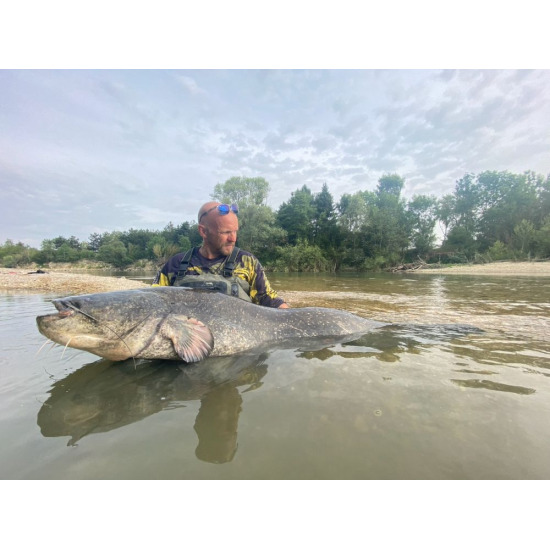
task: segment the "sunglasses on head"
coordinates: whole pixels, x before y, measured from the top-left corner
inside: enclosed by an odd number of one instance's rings
[[[231,205],[225,204],[220,204],[213,207],[206,211],[201,215],[199,219],[199,224],[203,217],[209,213],[217,208],[220,215],[227,215],[230,211],[237,215],[239,211],[238,204],[232,204]]]

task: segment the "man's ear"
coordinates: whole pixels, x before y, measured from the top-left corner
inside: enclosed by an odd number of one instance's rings
[[[204,239],[207,235],[206,228],[204,225],[200,224],[198,225],[198,229],[200,236]]]

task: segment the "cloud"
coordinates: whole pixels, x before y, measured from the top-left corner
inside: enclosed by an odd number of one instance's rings
[[[182,75],[176,75],[175,77],[178,82],[182,85],[185,90],[189,92],[193,96],[198,96],[196,95],[206,94],[206,91],[200,87],[194,79],[190,77]]]
[[[550,119],[550,71],[407,71],[131,71],[0,71],[0,121],[0,240],[7,238],[39,240],[61,234],[74,234],[84,239],[92,232],[139,227],[158,229],[169,223],[193,220],[200,205],[209,199],[215,185],[235,175],[264,176],[271,184],[270,204],[276,208],[304,183],[317,192],[325,181],[336,199],[343,193],[374,189],[378,178],[385,172],[398,172],[406,178],[405,193],[448,193],[462,174],[488,169],[550,173],[550,138],[546,121]]]
[[[131,213],[137,223],[141,223],[149,225],[153,225],[162,224],[163,226],[167,225],[169,221],[179,222],[181,219],[181,214],[176,211],[170,211],[163,208],[156,208],[138,205],[119,205],[119,207]]]

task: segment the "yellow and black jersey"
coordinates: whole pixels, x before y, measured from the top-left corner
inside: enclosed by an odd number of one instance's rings
[[[250,285],[250,296],[253,303],[264,306],[278,308],[284,302],[271,287],[262,267],[258,259],[250,253],[239,250],[235,262],[235,268],[232,274],[244,280]],[[221,274],[228,256],[223,256],[213,259],[206,258],[200,254],[199,249],[195,248],[189,260],[189,264],[185,275]],[[185,253],[179,253],[169,259],[159,272],[153,282],[153,286],[173,286]]]

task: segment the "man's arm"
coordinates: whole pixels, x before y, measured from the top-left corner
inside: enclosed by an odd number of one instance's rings
[[[254,257],[254,264],[253,277],[251,283],[251,290],[250,295],[254,303],[267,307],[278,308],[289,308],[282,298],[279,297],[276,291],[272,289],[263,269],[259,261]]]
[[[183,253],[179,253],[168,260],[157,274],[152,284],[153,287],[160,286],[172,286],[176,275],[179,269],[183,257]]]
[[[163,271],[166,267],[166,263],[161,270],[159,270],[152,284],[153,287],[162,286],[170,286],[170,284],[169,280],[167,276]]]

